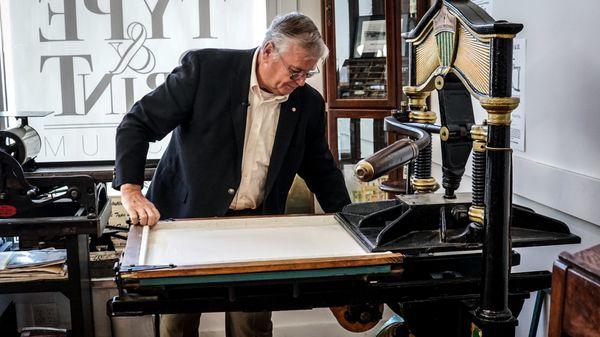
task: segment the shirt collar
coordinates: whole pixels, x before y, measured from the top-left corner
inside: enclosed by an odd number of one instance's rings
[[[261,102],[269,102],[274,101],[278,103],[282,103],[288,100],[289,95],[277,95],[266,91],[260,88],[258,82],[256,73],[258,61],[257,61],[260,50],[260,47],[255,50],[253,58],[251,70],[250,85],[250,89],[251,93],[255,95],[259,98]]]

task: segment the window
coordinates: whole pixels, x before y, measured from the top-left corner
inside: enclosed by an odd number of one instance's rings
[[[195,1],[137,0],[107,1],[49,0],[29,1],[11,0],[0,2],[0,16],[2,31],[7,108],[13,111],[54,111],[51,115],[41,118],[30,118],[28,123],[40,133],[42,145],[36,161],[46,162],[114,160],[114,144],[115,128],[134,102],[161,84],[169,72],[178,65],[179,60],[186,50],[211,47],[250,48],[260,45],[267,23],[266,0],[242,2],[199,0]],[[149,158],[159,158],[168,139],[150,145]],[[227,13],[227,18],[223,19],[222,13]]]

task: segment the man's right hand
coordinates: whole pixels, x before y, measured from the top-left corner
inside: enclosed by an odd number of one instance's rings
[[[130,184],[124,184],[120,186],[121,196],[121,202],[131,219],[131,224],[146,226],[144,225],[152,226],[156,224],[160,218],[160,214],[152,202],[151,202],[142,194],[140,185]]]

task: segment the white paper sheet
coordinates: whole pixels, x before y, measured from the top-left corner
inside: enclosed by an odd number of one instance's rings
[[[143,260],[145,265],[160,265],[173,263],[178,266],[223,263],[325,257],[352,256],[368,254],[331,214],[323,216],[300,216],[296,217],[213,219],[171,222],[161,222],[149,231],[147,252]]]

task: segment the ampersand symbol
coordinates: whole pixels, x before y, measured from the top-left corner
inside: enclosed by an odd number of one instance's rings
[[[124,73],[125,69],[130,68],[140,74],[146,74],[151,72],[154,68],[156,63],[154,55],[150,49],[144,45],[147,37],[147,32],[145,27],[139,22],[133,22],[128,26],[127,31],[128,38],[134,42],[121,54],[119,50],[120,43],[110,43],[118,54],[120,59],[115,69],[110,72],[114,74],[119,74]],[[143,57],[140,53],[145,53],[145,57]]]

